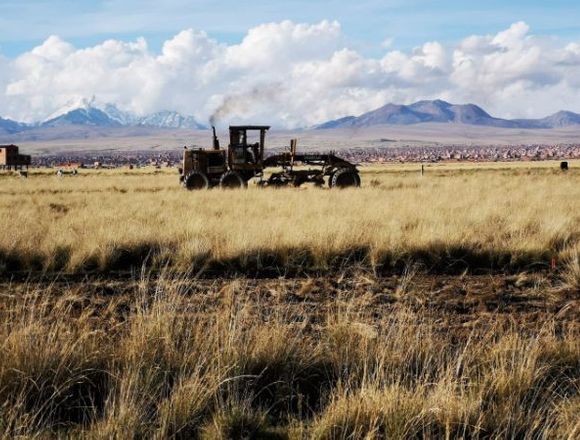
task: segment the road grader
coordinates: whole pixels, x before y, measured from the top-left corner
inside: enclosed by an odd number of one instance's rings
[[[359,173],[355,165],[332,154],[300,154],[296,152],[297,140],[293,138],[287,151],[267,157],[264,156],[266,134],[270,127],[264,126],[245,125],[245,126],[229,126],[229,144],[226,150],[221,147],[213,126],[213,149],[191,148],[184,148],[182,166],[179,170],[181,183],[187,190],[201,190],[213,187],[230,188],[245,188],[251,179],[256,179],[259,186],[270,186],[274,187],[291,186],[298,187],[306,183],[312,183],[319,187],[327,184],[331,188],[359,187],[361,183]],[[270,172],[267,178],[265,172],[268,168]]]

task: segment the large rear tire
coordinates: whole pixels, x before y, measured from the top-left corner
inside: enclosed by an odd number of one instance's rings
[[[228,171],[221,176],[220,181],[220,187],[224,189],[238,189],[247,187],[247,183],[240,174],[234,171]]]
[[[209,180],[207,176],[203,172],[197,171],[193,171],[186,176],[183,182],[184,187],[189,190],[199,190],[208,189],[210,185],[209,184]]]
[[[331,188],[339,188],[356,187],[360,187],[361,182],[359,174],[355,171],[348,168],[338,169],[335,173],[333,173],[330,179],[330,184]]]

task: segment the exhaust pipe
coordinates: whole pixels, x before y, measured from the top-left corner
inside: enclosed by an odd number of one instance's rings
[[[212,126],[213,136],[213,149],[215,150],[219,150],[220,148],[220,146],[218,138],[217,138],[215,126]]]

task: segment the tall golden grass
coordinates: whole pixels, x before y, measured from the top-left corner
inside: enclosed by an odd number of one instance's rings
[[[187,192],[178,186],[176,176],[172,172],[114,171],[82,171],[78,177],[58,177],[44,173],[33,173],[29,179],[0,178],[0,222],[5,228],[0,237],[0,269],[4,273],[46,270],[79,273],[90,271],[113,271],[140,268],[145,260],[151,267],[169,266],[182,270],[252,273],[267,271],[274,273],[326,271],[354,261],[378,271],[404,267],[411,260],[433,270],[496,269],[531,269],[548,267],[554,261],[561,269],[578,258],[580,238],[580,174],[574,166],[568,173],[561,173],[555,163],[526,165],[432,166],[422,178],[416,167],[363,167],[363,189],[341,191],[306,189],[223,191]]]
[[[493,438],[534,439],[541,438],[576,439],[580,434],[580,334],[577,320],[568,321],[546,314],[525,329],[519,324],[489,316],[486,322],[469,329],[461,326],[442,327],[440,319],[402,305],[379,315],[366,294],[346,291],[327,301],[319,314],[307,302],[295,304],[296,291],[280,287],[264,298],[242,279],[199,292],[191,290],[192,283],[165,274],[161,280],[143,279],[124,294],[110,295],[86,294],[86,286],[40,285],[4,286],[0,300],[0,433],[3,438],[77,438],[326,439]]]
[[[0,397],[0,438],[174,439],[545,439],[580,439],[580,329],[577,311],[580,288],[580,176],[574,165],[567,174],[551,164],[431,166],[421,178],[418,166],[364,167],[362,189],[338,191],[315,188],[188,192],[179,187],[175,173],[163,171],[81,171],[79,176],[58,178],[47,172],[33,172],[28,180],[0,176]],[[198,279],[205,272],[216,276],[309,274],[309,279],[230,280]],[[470,277],[467,271],[518,271],[518,276],[496,273]],[[459,278],[436,274],[461,271]],[[398,274],[392,279],[379,276],[391,272]],[[113,275],[134,270],[127,278]],[[93,271],[101,277],[83,277]]]

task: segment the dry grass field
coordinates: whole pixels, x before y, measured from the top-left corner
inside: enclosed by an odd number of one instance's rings
[[[431,270],[447,271],[546,268],[555,257],[559,266],[577,261],[580,243],[580,171],[574,165],[568,173],[561,173],[555,163],[540,165],[429,166],[422,178],[417,167],[366,168],[363,172],[364,188],[341,191],[303,189],[229,191],[215,190],[198,193],[185,192],[177,183],[177,175],[169,171],[81,171],[80,176],[59,178],[51,174],[34,174],[27,180],[5,177],[0,179],[0,223],[9,227],[0,237],[0,271],[7,273],[39,271],[77,273],[140,270],[144,262],[153,269],[168,266],[181,271],[256,274],[320,273],[356,263],[378,272],[390,272],[410,264],[420,264]]]
[[[580,436],[580,165],[574,161],[566,174],[554,163],[431,165],[421,177],[417,166],[362,167],[363,188],[356,190],[300,189],[188,192],[179,187],[174,170],[81,171],[78,176],[58,178],[47,171],[34,171],[28,179],[0,175],[0,398],[0,438],[165,439],[576,439]]]

